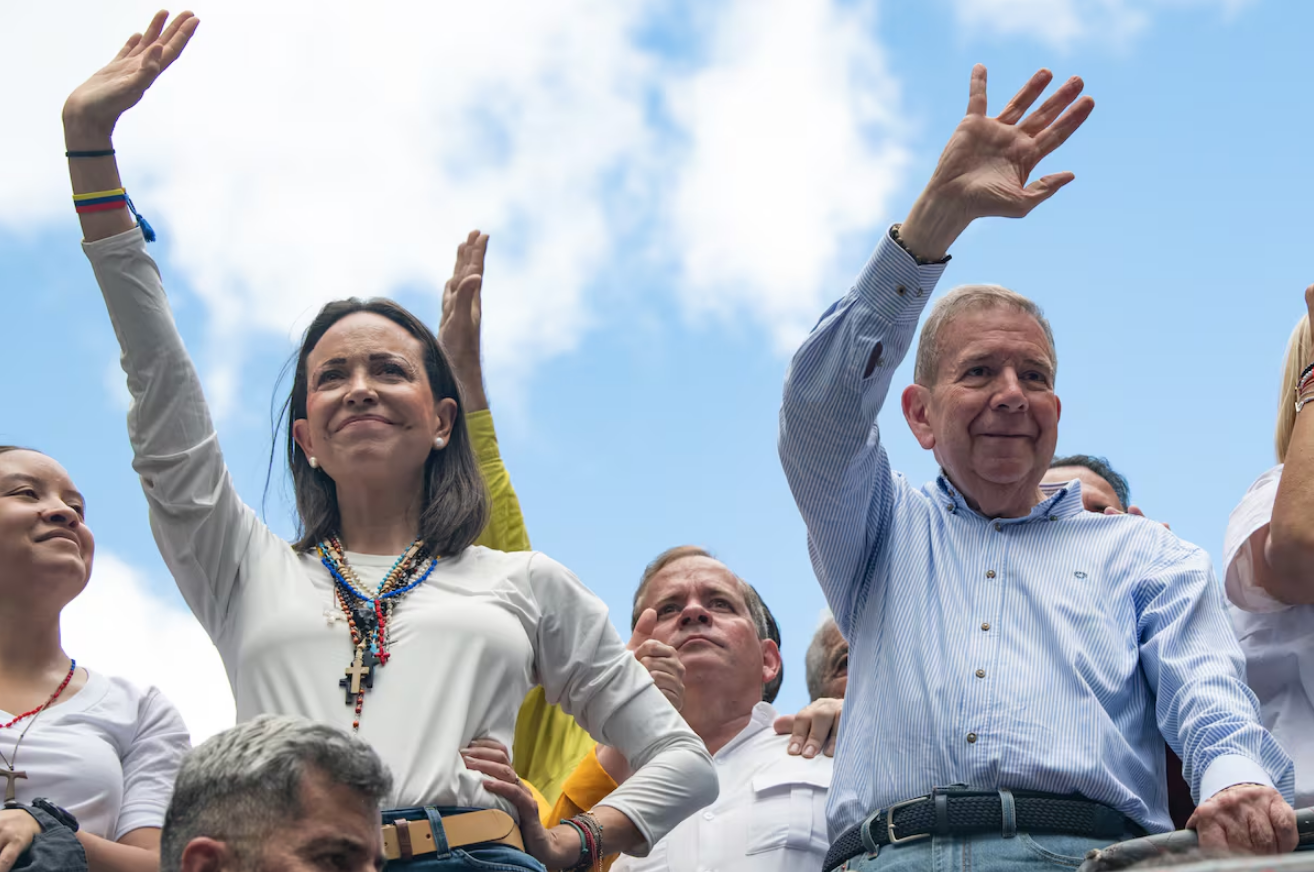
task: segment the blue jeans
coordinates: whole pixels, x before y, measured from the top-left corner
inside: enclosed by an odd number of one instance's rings
[[[466,808],[414,808],[383,810],[383,823],[388,824],[400,820],[429,820],[435,842],[439,849],[436,853],[420,855],[408,860],[390,860],[386,866],[386,870],[406,870],[410,872],[546,872],[545,867],[531,855],[507,845],[496,843],[489,843],[449,849],[441,820],[442,816],[478,810]]]
[[[1112,839],[1055,834],[1029,834],[1020,832],[1010,839],[996,833],[953,836],[934,836],[911,843],[881,847],[877,856],[858,854],[840,867],[845,872],[981,872],[1034,870],[1040,872],[1075,869],[1082,863],[1087,851],[1135,837],[1131,834]]]

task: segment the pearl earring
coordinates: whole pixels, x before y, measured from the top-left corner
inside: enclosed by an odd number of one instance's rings
[[[445,442],[442,437],[436,437],[434,441],[434,445],[436,449],[443,449]]]
[[[312,469],[318,469],[319,464],[316,457],[310,456],[308,461],[309,465]]]

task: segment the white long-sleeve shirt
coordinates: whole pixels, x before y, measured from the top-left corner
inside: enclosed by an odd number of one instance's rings
[[[1301,808],[1314,804],[1314,605],[1288,605],[1269,595],[1258,582],[1255,563],[1263,557],[1252,544],[1252,536],[1270,523],[1283,467],[1278,464],[1255,481],[1230,516],[1225,539],[1225,587],[1232,604],[1233,625],[1246,658],[1248,682],[1260,701],[1264,723],[1295,761],[1295,807]]]
[[[749,725],[712,757],[723,789],[717,801],[681,823],[643,859],[623,855],[612,865],[612,872],[820,872],[829,847],[826,802],[834,762],[823,754],[811,759],[787,755],[788,735],[777,735],[772,727],[778,712],[765,701],[755,706]]]
[[[396,779],[391,806],[500,807],[515,816],[514,807],[483,789],[484,775],[465,768],[458,751],[476,737],[491,737],[511,747],[518,708],[529,688],[541,683],[550,702],[560,702],[595,738],[622,751],[638,771],[605,802],[630,817],[651,846],[687,815],[715,799],[718,784],[707,751],[624,646],[602,602],[565,568],[539,552],[505,553],[472,546],[458,556],[440,559],[428,580],[397,605],[389,626],[391,658],[366,694],[359,735],[377,751]],[[300,715],[350,728],[354,709],[340,684],[353,652],[348,626],[336,616],[332,579],[315,554],[299,554],[272,532],[238,496],[226,468],[198,378],[177,330],[155,265],[137,229],[85,245],[119,339],[132,402],[127,422],[155,539],[183,595],[222,655],[241,721],[266,712]],[[397,556],[347,555],[366,585],[379,581]]]

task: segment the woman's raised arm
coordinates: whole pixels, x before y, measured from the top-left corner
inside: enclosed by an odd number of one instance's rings
[[[122,187],[112,144],[112,134],[121,114],[139,102],[147,89],[182,52],[200,22],[191,12],[184,12],[169,22],[167,12],[161,11],[155,15],[145,33],[131,36],[113,60],[76,89],[68,98],[62,111],[72,187],[75,196],[118,191]],[[102,197],[110,208],[78,206],[85,242],[92,242],[116,235],[132,228],[135,216],[110,197]]]

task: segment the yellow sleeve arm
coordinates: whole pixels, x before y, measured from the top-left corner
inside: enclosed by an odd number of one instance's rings
[[[617,788],[617,784],[598,761],[595,744],[563,783],[561,794],[550,811],[542,814],[542,822],[545,828],[557,825],[559,821],[571,818],[580,813],[591,809]],[[603,872],[608,872],[619,855],[612,853],[605,856],[601,865]],[[539,809],[543,810],[544,806],[540,804]]]
[[[472,411],[465,416],[474,452],[490,496],[490,522],[475,543],[497,550],[508,552],[532,550],[519,500],[499,451],[491,410]]]

